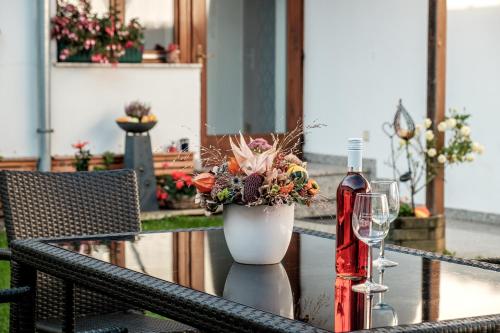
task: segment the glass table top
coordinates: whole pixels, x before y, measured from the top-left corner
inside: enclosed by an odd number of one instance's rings
[[[387,269],[382,274],[375,269],[374,280],[389,285],[389,291],[369,298],[351,291],[351,286],[357,282],[335,278],[335,240],[301,233],[294,233],[286,256],[280,264],[263,266],[243,265],[234,262],[226,245],[222,230],[200,231],[145,233],[125,239],[115,240],[85,240],[53,244],[69,250],[187,287],[285,317],[303,321],[319,328],[337,332],[366,328],[389,326],[496,314],[500,312],[500,273],[479,268],[428,259],[417,256],[390,251],[386,251],[386,257],[400,264],[396,267]]]

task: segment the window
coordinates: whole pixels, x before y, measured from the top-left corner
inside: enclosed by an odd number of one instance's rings
[[[165,53],[162,48],[166,49],[169,44],[174,42],[174,26],[175,0],[111,0],[110,6],[115,6],[120,12],[122,19],[126,22],[133,18],[138,18],[140,23],[145,27],[144,37],[145,41],[144,62],[159,62],[165,60]],[[105,1],[103,0],[92,0],[95,1]]]
[[[92,12],[94,12],[101,16],[108,12],[110,8],[114,6],[120,13],[121,20],[126,23],[133,18],[138,18],[140,23],[145,27],[144,38],[145,45],[144,46],[143,62],[160,62],[165,60],[165,50],[170,43],[174,43],[174,32],[175,24],[174,20],[176,0],[89,0],[92,8]],[[80,0],[65,0],[69,3],[77,5]]]

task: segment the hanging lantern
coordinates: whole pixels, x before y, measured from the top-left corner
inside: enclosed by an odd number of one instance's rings
[[[407,111],[402,104],[402,100],[400,98],[399,102],[396,114],[395,114],[393,122],[393,127],[397,136],[402,139],[407,141],[414,137],[415,133],[415,124],[409,113]]]

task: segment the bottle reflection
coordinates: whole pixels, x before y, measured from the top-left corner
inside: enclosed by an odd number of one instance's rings
[[[223,294],[224,298],[265,311],[293,319],[293,300],[291,286],[286,271],[281,263],[272,265],[249,265],[233,263],[226,279]]]
[[[335,332],[347,332],[355,330],[370,328],[371,314],[371,303],[372,295],[368,295],[361,293],[352,292],[352,286],[360,283],[364,283],[366,280],[356,281],[340,278],[336,278],[335,285],[335,306],[334,310],[335,322]]]
[[[372,317],[371,328],[391,326],[396,326],[398,323],[398,319],[396,311],[392,306],[388,304],[384,301],[384,297],[385,293],[379,293],[377,303],[373,306],[372,311]],[[384,279],[384,271],[383,269],[379,271],[379,283],[383,285]]]

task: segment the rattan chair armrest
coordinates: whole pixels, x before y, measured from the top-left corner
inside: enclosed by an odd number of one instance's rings
[[[8,261],[12,260],[11,259],[12,254],[10,249],[2,248],[0,248],[0,260]]]
[[[25,287],[19,287],[7,289],[0,290],[0,303],[7,303],[16,302],[20,301],[23,297],[27,296],[28,294],[31,290],[31,288],[27,286],[23,286]]]
[[[117,327],[109,327],[107,328],[103,328],[99,329],[89,330],[81,332],[77,332],[80,333],[128,333],[128,329],[127,328]]]

